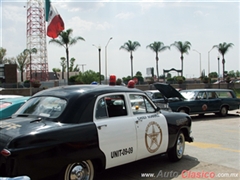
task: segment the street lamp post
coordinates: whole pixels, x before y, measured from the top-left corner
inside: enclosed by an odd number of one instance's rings
[[[112,38],[112,36],[108,41],[105,47],[105,82],[107,85],[107,47],[109,43]]]
[[[99,84],[101,84],[101,46],[98,46],[98,47],[93,44],[93,46],[94,46],[98,49],[99,53]]]
[[[211,52],[213,48],[212,49],[208,51],[208,77],[210,73],[210,52]]]
[[[200,66],[199,64],[200,68],[200,77],[201,75],[201,53],[194,49],[192,50],[198,53],[199,53],[199,60]]]

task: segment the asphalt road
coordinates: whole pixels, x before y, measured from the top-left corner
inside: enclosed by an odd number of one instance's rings
[[[181,179],[207,179],[236,180],[240,179],[240,115],[239,111],[231,111],[227,117],[219,117],[212,114],[208,114],[203,117],[196,116],[192,116],[193,121],[192,130],[192,134],[194,138],[194,143],[186,143],[185,151],[183,159],[179,162],[173,163],[168,160],[167,156],[159,156],[153,157],[107,170],[100,174],[96,174],[96,180],[143,180],[172,179],[176,180]]]

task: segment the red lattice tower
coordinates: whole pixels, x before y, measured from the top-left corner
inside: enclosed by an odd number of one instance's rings
[[[26,77],[29,81],[30,78],[34,78],[39,80],[44,81],[48,80],[48,61],[47,57],[46,36],[45,16],[44,7],[44,1],[40,0],[28,0],[27,5],[27,49],[31,50],[31,49],[35,48],[37,49],[37,53],[31,53],[31,63],[30,61],[28,65],[27,63],[26,72]]]

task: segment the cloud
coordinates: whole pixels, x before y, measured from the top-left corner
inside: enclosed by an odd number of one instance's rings
[[[76,17],[71,18],[70,22],[69,20],[69,26],[67,27],[74,27],[74,31],[78,31],[83,32],[93,30],[103,30],[110,29],[111,27],[111,26],[108,22],[104,22],[102,23],[96,22],[86,21],[76,16]]]
[[[116,18],[121,19],[126,19],[133,18],[134,17],[134,13],[128,12],[124,13],[120,13],[115,16]]]
[[[210,15],[207,13],[201,12],[203,11],[197,10],[199,11],[195,11],[194,14],[194,15],[204,17],[206,17]]]
[[[22,12],[26,11],[22,5],[22,8],[21,8],[18,6],[9,5],[5,5],[3,4],[2,14],[4,19],[11,20],[9,21],[20,22],[18,21],[24,22],[26,21],[26,17],[22,15],[24,14]]]
[[[81,12],[88,11],[95,11],[103,7],[104,7],[104,3],[100,2],[81,2],[77,1],[75,2],[71,2],[71,4],[68,0],[68,2],[59,2],[55,4],[56,8],[58,7],[65,10],[69,12],[76,12],[83,11]]]

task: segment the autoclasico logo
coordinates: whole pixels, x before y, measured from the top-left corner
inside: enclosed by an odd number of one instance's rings
[[[196,172],[185,170],[184,169],[181,173],[182,178],[213,178],[215,177],[215,173],[213,172],[198,171]]]
[[[141,177],[144,178],[154,177],[169,178],[176,178],[180,175],[183,179],[212,179],[216,177],[223,177],[227,178],[231,177],[238,178],[239,176],[239,174],[237,173],[217,173],[210,171],[211,172],[201,171],[196,171],[184,170],[180,172],[176,171],[166,171],[160,170],[157,175],[157,177],[155,173],[141,173]]]
[[[198,171],[196,172],[185,170],[184,169],[181,173],[182,178],[186,178],[190,179],[195,178],[213,178],[215,177],[215,173],[213,172]],[[164,172],[161,170],[160,170],[157,175],[157,177],[163,177],[161,178],[165,177],[166,179],[166,177],[171,178],[175,178],[179,176],[179,172],[175,171]]]

